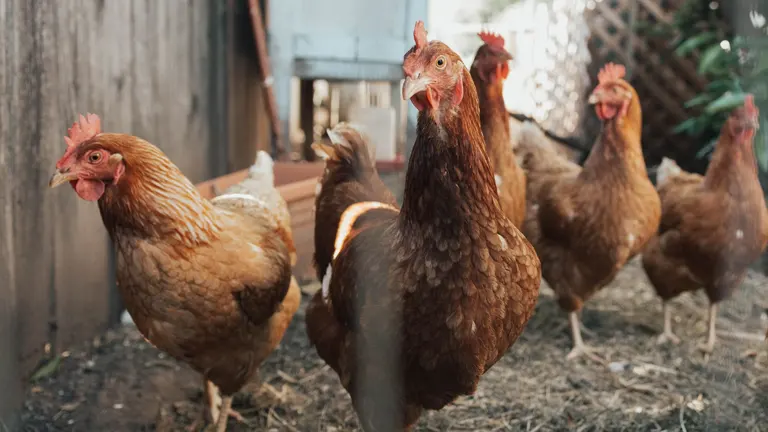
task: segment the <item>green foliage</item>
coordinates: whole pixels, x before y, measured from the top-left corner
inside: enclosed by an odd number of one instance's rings
[[[61,356],[56,356],[43,365],[31,376],[30,381],[35,382],[41,379],[46,378],[54,374],[58,369],[60,365],[62,360]]]
[[[768,110],[768,38],[762,30],[758,36],[737,36],[723,32],[719,23],[724,20],[720,7],[712,8],[710,4],[718,4],[709,0],[688,0],[678,11],[671,26],[659,25],[660,31],[673,31],[676,36],[674,44],[676,55],[697,58],[698,63],[697,72],[711,81],[704,91],[685,103],[685,107],[692,110],[695,115],[681,123],[674,129],[675,133],[687,134],[699,140],[702,144],[697,153],[697,157],[708,157],[713,150],[722,125],[732,110],[743,104],[746,92],[755,95],[755,102],[761,110],[761,128],[755,140],[756,153],[761,171],[768,172],[768,151],[766,147]]]
[[[706,32],[685,40],[677,46],[675,53],[680,56],[686,56],[690,54],[695,50],[706,44],[711,44],[717,40],[717,35],[713,32]]]

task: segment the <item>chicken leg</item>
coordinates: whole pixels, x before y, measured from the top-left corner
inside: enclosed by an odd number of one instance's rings
[[[566,356],[566,360],[573,360],[583,355],[598,363],[605,364],[605,361],[601,358],[593,353],[593,349],[585,344],[584,343],[582,338],[579,318],[576,311],[569,313],[569,321],[572,333],[574,346],[570,353]]]
[[[716,320],[718,308],[718,303],[711,303],[709,310],[709,324],[708,337],[707,342],[698,346],[699,350],[704,353],[706,359],[713,352],[716,340]]]
[[[228,417],[234,417],[237,421],[245,423],[245,421],[241,414],[231,408],[232,396],[226,396],[222,397],[217,386],[210,381],[205,380],[205,390],[204,401],[206,406],[205,413],[209,423],[216,423],[216,432],[222,432],[226,430],[226,425]]]
[[[675,335],[672,331],[672,323],[671,308],[668,301],[664,301],[663,306],[664,324],[663,333],[658,336],[657,340],[657,344],[661,345],[670,342],[676,345],[680,343],[680,338]]]

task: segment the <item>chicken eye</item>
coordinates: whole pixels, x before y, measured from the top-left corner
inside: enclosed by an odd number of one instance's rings
[[[102,158],[102,156],[100,152],[93,152],[95,153],[91,153],[88,157],[89,162],[91,163],[95,163],[99,162]]]
[[[445,67],[446,63],[446,58],[443,56],[441,56],[437,58],[436,62],[436,66],[438,69],[442,69]]]

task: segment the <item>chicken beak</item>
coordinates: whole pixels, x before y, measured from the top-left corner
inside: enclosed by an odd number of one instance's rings
[[[54,188],[60,185],[78,179],[77,174],[72,172],[68,169],[62,170],[58,168],[49,181],[49,188]]]
[[[413,77],[407,76],[404,81],[402,89],[402,98],[406,101],[410,99],[415,95],[421,92],[426,91],[428,87],[432,82],[431,78],[424,76],[417,75]]]
[[[594,92],[589,96],[588,101],[588,103],[592,105],[599,103],[601,100],[601,94],[598,92]]]
[[[750,122],[753,129],[755,130],[759,130],[760,128],[760,123],[759,118],[755,118],[752,118]]]

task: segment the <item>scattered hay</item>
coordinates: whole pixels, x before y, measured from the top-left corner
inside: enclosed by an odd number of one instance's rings
[[[748,431],[766,430],[768,423],[768,345],[759,340],[766,326],[765,310],[768,299],[768,279],[752,273],[735,297],[723,304],[718,322],[720,338],[715,352],[706,364],[695,345],[705,337],[707,301],[703,295],[685,295],[674,301],[675,331],[684,341],[680,346],[655,346],[655,335],[661,328],[660,306],[636,259],[623,270],[615,282],[588,303],[583,315],[586,341],[599,349],[599,354],[610,363],[606,366],[584,359],[564,361],[571,344],[565,316],[558,308],[548,287],[543,287],[537,310],[523,335],[506,356],[487,373],[474,396],[459,399],[441,411],[424,414],[417,431],[540,431],[659,430],[692,432],[697,430]],[[123,327],[64,357],[57,371],[30,389],[23,415],[24,431],[87,431],[94,430],[135,431],[184,431],[201,418],[201,378],[147,345],[132,327]],[[230,424],[230,431],[262,430],[338,432],[356,430],[357,421],[348,397],[332,371],[318,357],[305,336],[302,307],[280,347],[262,368],[260,382],[238,397],[234,404],[250,424]]]

